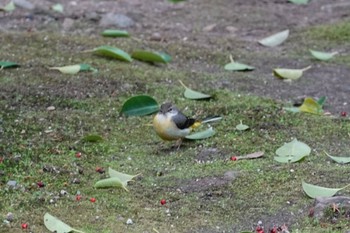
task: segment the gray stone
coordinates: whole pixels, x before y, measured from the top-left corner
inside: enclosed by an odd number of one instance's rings
[[[7,185],[12,188],[15,188],[17,184],[17,182],[13,180],[11,180],[7,182]]]
[[[33,10],[35,8],[34,4],[33,4],[30,2],[26,0],[12,0],[15,5],[22,8],[30,10]]]
[[[132,26],[135,24],[134,20],[127,16],[123,14],[108,13],[104,15],[103,15],[100,22],[100,26],[106,27],[107,26],[115,26],[121,28],[127,28]]]

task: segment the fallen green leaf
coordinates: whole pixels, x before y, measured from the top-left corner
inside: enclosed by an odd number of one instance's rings
[[[283,107],[284,110],[295,113],[301,112],[300,111],[299,107]]]
[[[288,1],[293,3],[296,4],[306,4],[310,1],[308,0],[288,0]]]
[[[127,116],[142,116],[151,114],[158,111],[159,109],[158,102],[157,104],[156,100],[151,97],[147,95],[141,95],[137,96],[134,96],[128,99],[123,105],[121,111],[121,113]]]
[[[14,3],[11,1],[3,7],[0,7],[0,11],[3,11],[10,12],[14,10],[16,9],[14,8],[16,8]]]
[[[279,156],[286,157],[290,156],[309,155],[311,152],[311,148],[306,144],[297,140],[298,139],[293,139],[291,142],[287,143],[280,147],[276,150],[276,154]]]
[[[73,228],[68,225],[57,218],[48,213],[45,213],[44,218],[44,224],[49,231],[57,233],[66,233],[73,232],[84,233],[84,232]]]
[[[111,58],[114,58],[122,61],[131,62],[132,60],[131,56],[129,54],[122,50],[118,48],[110,46],[101,46],[91,50],[94,54],[95,54]]]
[[[319,60],[325,61],[329,60],[334,56],[339,53],[337,52],[335,52],[331,53],[318,51],[312,50],[311,49],[309,50],[313,57]]]
[[[302,182],[302,187],[304,191],[308,196],[312,198],[321,197],[330,197],[334,196],[337,192],[347,187],[348,185],[342,188],[328,188],[315,185],[307,183],[303,181]]]
[[[49,69],[53,70],[57,70],[64,74],[76,74],[81,71],[98,71],[90,66],[91,65],[85,64],[77,64],[75,65],[71,65],[59,67],[49,67]]]
[[[249,129],[249,126],[242,123],[242,121],[240,121],[240,125],[239,123],[236,127],[237,130],[243,131]]]
[[[91,142],[95,143],[98,142],[103,141],[103,138],[99,135],[93,134],[89,134],[91,135],[86,135],[82,140],[86,142]]]
[[[60,13],[63,13],[64,9],[63,5],[59,3],[56,4],[52,6],[52,10]]]
[[[109,37],[129,37],[129,33],[127,31],[123,30],[117,30],[111,29],[107,29],[102,32],[102,36]]]
[[[215,130],[211,127],[209,127],[209,128],[203,131],[198,132],[188,135],[185,137],[186,139],[195,140],[205,139],[210,137],[214,135],[215,135]]]
[[[134,51],[131,56],[133,58],[137,60],[148,62],[159,63],[168,63],[171,61],[171,57],[167,54],[162,52],[154,52],[143,50],[137,50],[139,51]]]
[[[280,156],[276,156],[275,155],[274,160],[281,163],[292,163],[297,162],[305,158],[307,156],[305,155],[297,155],[295,156],[288,156],[284,157]]]
[[[290,69],[278,68],[273,70],[273,74],[277,77],[283,79],[295,80],[300,78],[303,74],[303,72],[311,68],[311,66],[309,66],[303,69]]]
[[[265,38],[259,41],[258,42],[262,45],[268,47],[274,47],[279,45],[285,41],[288,38],[289,34],[289,30],[285,30],[280,32]]]
[[[327,152],[325,152],[327,156],[336,162],[340,164],[343,164],[350,163],[350,157],[346,157],[334,156],[329,155]]]
[[[317,101],[318,104],[322,107],[324,104],[326,100],[326,96],[321,96],[323,97],[320,97]]]
[[[8,68],[12,68],[19,67],[20,65],[14,62],[2,61],[0,61],[0,70],[3,69]]]
[[[128,182],[129,182],[135,177],[139,175],[130,175],[116,171],[111,168],[109,168],[108,171],[110,178],[104,179],[99,181],[95,183],[94,187],[97,188],[102,188],[119,187],[125,189],[127,192],[128,190],[126,187]]]
[[[225,70],[232,71],[251,71],[255,69],[253,66],[251,66],[241,63],[236,62],[232,62],[227,64],[226,64],[224,68]]]
[[[321,114],[323,112],[322,107],[322,105],[321,105],[312,98],[310,97],[306,97],[308,98],[305,98],[303,103],[299,108],[301,112],[305,112],[315,114]]]
[[[199,92],[193,90],[189,88],[185,85],[184,84],[180,79],[179,81],[181,84],[185,89],[184,96],[189,99],[196,100],[203,99],[207,99],[211,98],[211,95],[206,94]]]

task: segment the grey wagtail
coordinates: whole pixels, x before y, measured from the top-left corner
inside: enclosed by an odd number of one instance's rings
[[[184,138],[191,133],[191,131],[199,126],[203,123],[214,121],[221,119],[221,117],[214,117],[201,121],[195,120],[194,118],[190,118],[185,115],[174,105],[170,103],[165,103],[161,105],[159,112],[155,116],[153,120],[153,126],[158,136],[164,140],[170,141],[173,140],[180,140]]]

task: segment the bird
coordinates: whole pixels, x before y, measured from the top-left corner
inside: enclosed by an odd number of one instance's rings
[[[160,106],[160,110],[155,116],[153,120],[153,126],[155,131],[160,138],[167,141],[178,140],[181,142],[181,140],[191,133],[194,128],[198,127],[201,123],[195,119],[188,117],[181,112],[175,105],[169,102],[166,102]]]

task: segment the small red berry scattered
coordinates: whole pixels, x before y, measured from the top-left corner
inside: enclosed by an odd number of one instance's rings
[[[81,200],[82,196],[78,194],[77,196],[76,194],[76,200],[79,201]]]
[[[27,229],[28,228],[28,224],[26,223],[22,223],[21,225],[22,229]]]
[[[275,225],[270,231],[270,233],[277,233],[277,227]]]
[[[35,184],[37,184],[39,188],[41,188],[45,187],[45,184],[41,181],[40,181]]]
[[[96,198],[92,198],[94,197],[90,198],[90,202],[94,203],[95,201],[96,203]]]
[[[80,158],[82,154],[81,152],[76,152],[75,156],[78,158]]]
[[[256,232],[259,233],[264,233],[264,231],[263,227],[259,226],[256,227]]]
[[[237,159],[237,157],[235,156],[233,156],[229,159],[232,161],[236,161]]]
[[[165,199],[161,199],[160,203],[161,205],[165,205],[166,204],[166,200]]]
[[[96,173],[97,172],[101,174],[105,173],[105,170],[104,169],[100,167],[96,167],[95,171],[96,169]]]
[[[347,116],[347,112],[343,111],[342,110],[341,115],[342,117],[346,117]]]

